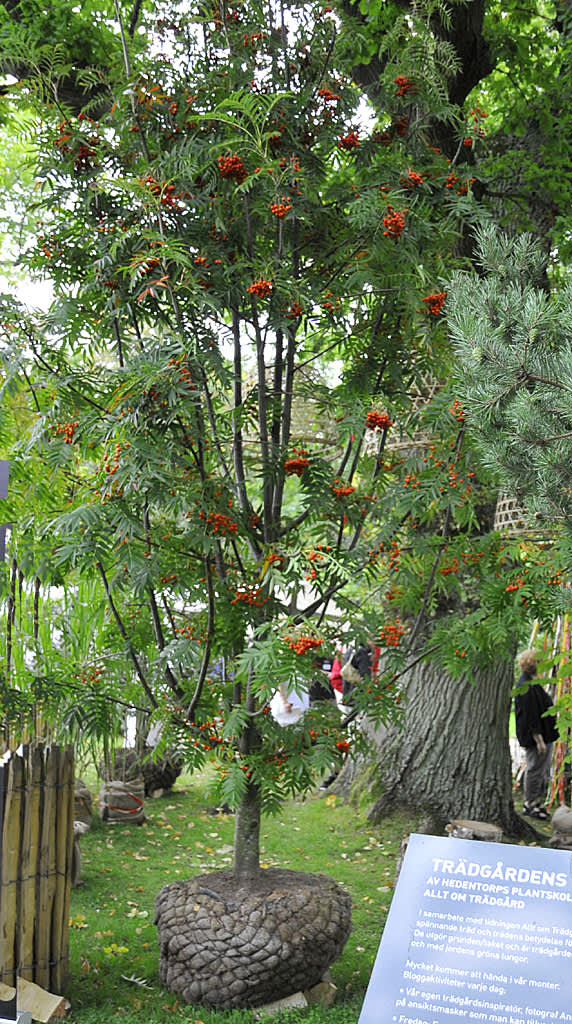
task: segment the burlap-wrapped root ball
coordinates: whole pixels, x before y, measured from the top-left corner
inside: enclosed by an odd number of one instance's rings
[[[146,796],[155,796],[170,791],[182,771],[182,763],[175,753],[169,753],[163,757],[144,760],[142,764],[142,772],[144,780]]]
[[[221,871],[166,885],[155,900],[155,915],[160,953],[159,974],[162,984],[186,1002],[224,1009],[254,1007],[311,988],[322,980],[326,970],[342,951],[351,929],[351,898],[328,876],[276,869],[265,869],[253,884],[238,886],[231,871]]]
[[[161,757],[157,757],[152,747],[146,747],[140,757],[134,748],[119,748],[113,751],[107,764],[102,762],[99,766],[99,774],[104,781],[117,780],[127,781],[138,780],[143,777],[145,788],[145,796],[151,796],[170,791],[182,771],[182,761],[175,752],[170,752]]]

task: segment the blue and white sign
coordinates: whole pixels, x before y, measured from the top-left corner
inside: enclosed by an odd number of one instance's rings
[[[542,1024],[555,1021],[572,1022],[572,852],[420,835],[410,838],[358,1024],[456,1024],[482,1021],[488,1024]]]

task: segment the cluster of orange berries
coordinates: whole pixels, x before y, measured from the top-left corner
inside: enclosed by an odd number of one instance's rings
[[[63,121],[58,124],[58,130],[60,134],[53,140],[53,145],[65,154],[70,154],[72,150],[68,143],[71,139],[71,134],[69,128],[71,123],[68,119],[67,121]]]
[[[191,625],[187,624],[175,628],[175,632],[179,635],[191,640],[195,638],[193,629]],[[200,639],[198,642],[201,643]]]
[[[278,554],[273,551],[266,556],[265,561],[267,567],[273,564],[276,564],[281,567],[285,560],[283,556]]]
[[[404,633],[403,627],[399,618],[397,618],[394,623],[388,623],[381,628],[379,640],[382,646],[399,646],[402,637]]]
[[[241,184],[247,177],[248,173],[244,165],[240,156],[235,154],[225,156],[221,154],[218,159],[219,172],[222,178],[235,180],[237,184]]]
[[[346,485],[342,482],[336,479],[336,481],[331,485],[331,489],[338,498],[341,499],[350,495],[355,491],[355,487],[351,485]]]
[[[422,302],[426,304],[427,308],[423,311],[434,316],[439,316],[446,298],[447,292],[440,292],[438,293],[432,293],[422,298]]]
[[[398,96],[404,96],[411,91],[415,91],[416,87],[415,82],[410,77],[399,75],[393,80],[397,87],[395,95]]]
[[[388,554],[388,567],[390,571],[398,572],[401,549],[397,541],[392,541],[387,550]],[[382,540],[376,549],[372,549],[368,553],[370,561],[375,562],[386,549],[384,542]],[[384,566],[386,564],[383,558],[380,565]],[[397,599],[398,594],[394,594],[392,599]]]
[[[521,588],[525,585],[526,581],[519,575],[514,582],[510,584],[505,587],[505,592],[510,592],[515,591]],[[524,572],[527,574],[529,570],[527,568]]]
[[[150,173],[142,179],[142,184],[146,185],[154,196],[160,200],[161,205],[169,207],[176,210],[180,210],[180,205],[177,200],[182,196],[182,191],[176,192],[174,184],[162,184],[155,179]]]
[[[304,578],[308,581],[317,578],[317,571],[313,563],[322,561],[324,560],[324,556],[321,550],[312,550],[307,554],[307,559],[312,565],[309,572]],[[330,546],[326,545],[326,550],[330,550]],[[318,545],[318,549],[322,549],[322,545]]]
[[[447,566],[443,566],[440,570],[440,574],[444,576],[450,575],[458,572],[460,567],[458,559],[455,557],[453,557],[451,564]]]
[[[272,292],[272,282],[264,279],[258,279],[246,288],[247,293],[256,295],[260,298],[265,298]]]
[[[562,570],[556,570],[556,571],[551,579],[550,577],[547,581],[548,585],[558,586],[563,584],[562,574]]]
[[[358,134],[356,130],[349,132],[346,136],[338,135],[339,140],[337,144],[339,149],[350,151],[360,145]]]
[[[262,32],[257,32],[253,33],[244,33],[243,38],[243,46],[246,47],[254,45],[255,49],[259,41],[263,39],[264,37]]]
[[[459,422],[463,424],[465,417],[463,406],[459,399],[455,398],[453,405],[449,409],[450,414]]]
[[[519,576],[516,583],[510,583],[508,587],[504,587],[504,590],[508,593],[513,590],[520,590],[521,587],[524,587],[524,581]]]
[[[484,551],[463,551],[460,555],[461,560],[468,566],[472,561],[478,563],[484,555]],[[449,575],[453,572],[458,572],[460,565],[458,558],[454,555],[449,565],[444,565],[442,569],[440,569],[441,575]]]
[[[41,252],[47,259],[56,258],[61,255],[63,251],[58,242],[56,235],[49,235],[45,241],[43,234],[38,234],[38,242]]]
[[[419,488],[420,484],[420,480],[412,473],[408,473],[404,478],[404,482],[403,484],[404,488],[410,487],[411,489],[415,489]]]
[[[324,558],[322,551],[331,551],[331,545],[326,545],[318,544],[315,551],[313,549],[307,554],[308,561],[322,561]]]
[[[186,361],[187,357],[182,355],[176,359],[171,359],[168,365],[177,366],[179,370],[179,382],[189,385],[190,389],[194,390],[196,386],[192,381],[192,375]]]
[[[282,196],[280,202],[272,202],[270,205],[270,209],[274,216],[279,219],[283,219],[292,207],[291,198],[290,196]]]
[[[84,684],[98,682],[104,671],[103,666],[96,666],[89,669],[85,668],[78,674],[77,672],[75,677],[79,677],[80,682]]]
[[[284,461],[284,470],[286,475],[296,475],[301,477],[302,475],[309,466],[308,451],[302,448],[297,450],[294,457]]]
[[[382,430],[386,429],[393,424],[394,421],[390,420],[389,415],[385,412],[379,412],[376,410],[370,410],[366,415],[366,428],[373,430]]]
[[[303,313],[303,308],[299,302],[293,301],[287,313],[288,319],[296,319]]]
[[[471,112],[473,120],[474,129],[473,127],[474,137],[466,137],[462,144],[468,148],[472,147],[474,138],[484,138],[486,133],[482,122],[489,115],[477,105]]]
[[[326,291],[324,294],[324,297],[327,301],[322,302],[322,308],[327,311],[332,312],[339,309],[340,303],[340,299],[334,295],[334,293],[330,291]],[[336,300],[333,304],[329,299],[332,298]]]
[[[59,435],[63,436],[63,439],[66,444],[72,444],[74,440],[75,431],[78,425],[78,420],[59,424],[51,424],[50,427],[54,432],[56,436]]]
[[[474,183],[475,178],[466,179],[459,183],[459,177],[452,172],[447,176],[445,188],[449,190],[455,188],[458,195],[462,196],[467,195],[469,187]]]
[[[130,447],[130,443],[126,441],[124,445],[118,442],[114,445],[113,456],[109,455],[104,456],[103,466],[106,473],[113,476],[117,471],[121,453],[123,449]]]
[[[464,478],[459,476],[453,465],[450,465],[448,469],[450,486],[454,489],[459,485],[465,483]],[[471,492],[471,485],[467,482],[465,494],[468,496]],[[473,471],[466,474],[468,478],[472,478],[474,475]]]
[[[174,583],[177,579],[177,575],[175,573],[171,573],[160,577],[160,582],[164,584]],[[120,542],[123,543],[123,541]]]
[[[234,591],[235,596],[231,602],[233,604],[237,604],[241,603],[258,607],[262,606],[268,598],[264,596],[259,586],[255,585],[243,584]]]
[[[213,534],[232,535],[236,534],[238,528],[236,523],[228,516],[224,513],[218,512],[212,512],[205,514],[202,510],[200,513],[200,519],[205,521],[206,525],[210,527]]]
[[[74,160],[74,166],[77,171],[90,170],[94,164],[96,156],[96,146],[99,145],[99,139],[93,136],[89,141],[81,142],[78,147]]]
[[[372,137],[372,141],[384,145],[390,145],[396,137],[402,137],[406,135],[408,127],[408,118],[406,114],[401,117],[393,120],[388,128],[380,132],[375,132]]]
[[[317,95],[325,102],[335,102],[339,101],[341,97],[337,94],[332,92],[329,88],[324,87],[319,89]]]
[[[403,231],[405,224],[405,215],[407,212],[407,208],[399,211],[394,209],[392,205],[387,204],[387,214],[383,219],[383,223],[385,228],[384,235],[395,239],[399,238]]]
[[[309,636],[301,636],[296,638],[286,635],[283,639],[288,645],[288,647],[296,653],[301,655],[318,648],[323,644],[323,639]]]
[[[414,188],[424,183],[424,179],[422,174],[413,170],[409,170],[407,176],[400,179],[400,182],[403,187],[410,188]]]
[[[96,134],[82,141],[78,144],[74,159],[74,166],[77,171],[87,170],[92,167],[96,156],[96,148],[100,143],[100,137]],[[72,137],[70,130],[71,122],[68,120],[59,123],[58,126],[59,135],[53,140],[53,145],[60,150],[63,155],[69,155],[73,153],[73,148],[70,144]],[[92,120],[83,115],[79,114],[78,120]]]
[[[380,555],[384,552],[385,548],[384,542],[381,541],[376,549],[370,549],[368,553],[369,560],[372,562],[376,562]]]
[[[396,541],[392,541],[389,548],[389,560],[388,567],[390,570],[397,571],[398,569],[401,549],[399,545]]]

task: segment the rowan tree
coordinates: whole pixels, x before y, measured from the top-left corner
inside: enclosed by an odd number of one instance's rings
[[[175,23],[157,22],[152,48],[141,54],[124,31],[116,46],[122,60],[91,74],[99,89],[80,110],[66,106],[67,66],[55,56],[48,68],[28,55],[25,66],[41,69],[27,84],[36,189],[25,210],[36,226],[19,256],[24,266],[53,282],[55,297],[47,315],[4,301],[5,353],[14,394],[30,396],[30,427],[14,453],[13,509],[25,501],[36,452],[60,485],[32,522],[20,521],[17,541],[37,577],[51,583],[51,568],[100,583],[111,621],[93,661],[106,666],[119,697],[148,705],[191,765],[219,752],[222,797],[238,803],[236,871],[251,876],[258,868],[259,810],[273,808],[289,792],[303,791],[348,748],[331,707],[315,710],[286,735],[268,716],[268,699],[278,684],[305,685],[315,656],[339,641],[339,623],[327,618],[332,601],[363,630],[344,592],[357,576],[374,578],[382,551],[396,552],[403,509],[397,502],[382,534],[378,498],[393,488],[397,463],[383,460],[386,438],[433,355],[429,318],[438,319],[441,296],[425,286],[444,268],[443,253],[466,198],[462,189],[449,196],[443,159],[424,144],[418,126],[411,126],[412,143],[435,170],[435,184],[409,166],[399,142],[408,132],[403,83],[397,75],[388,98],[392,130],[375,125],[365,131],[357,120],[358,91],[334,61],[340,25],[328,11],[301,8],[261,32],[262,10],[256,5],[172,14]],[[50,678],[77,707],[77,681],[100,692],[102,682],[69,663]],[[381,678],[362,699],[374,721],[395,713],[394,693]],[[343,362],[341,381],[328,369],[327,352]],[[389,647],[402,629],[384,624]]]
[[[461,698],[452,726],[473,717],[486,698],[466,699],[479,673],[500,703],[493,730],[482,725],[482,759],[494,773],[463,774],[466,816],[493,817],[513,829],[506,728],[514,642],[530,611],[508,585],[503,566],[507,552],[490,531],[495,493],[475,473],[458,396],[440,384],[450,371],[442,282],[456,258],[459,239],[482,215],[475,196],[458,93],[450,94],[460,57],[422,12],[412,34],[408,8],[385,34],[375,117],[366,124],[357,112],[361,96],[348,71],[355,38],[332,11],[308,5],[272,13],[249,3],[188,11],[171,8],[141,35],[102,4],[80,55],[46,48],[45,31],[24,34],[12,11],[5,23],[4,65],[19,77],[14,103],[26,125],[36,189],[22,197],[23,217],[35,227],[18,253],[21,267],[53,282],[55,299],[47,315],[5,299],[3,313],[7,390],[28,401],[28,422],[14,446],[11,506],[17,566],[43,581],[88,579],[96,607],[104,599],[110,619],[91,642],[84,628],[73,667],[98,714],[102,685],[82,668],[104,663],[109,695],[151,708],[192,765],[219,752],[222,797],[240,804],[236,868],[247,875],[256,871],[259,809],[272,809],[287,793],[305,790],[347,747],[328,708],[313,712],[299,729],[279,730],[265,710],[276,685],[310,677],[315,654],[331,653],[342,637],[340,623],[384,639],[383,674],[355,699],[375,725],[404,709],[395,700],[398,682],[409,678],[412,742],[427,733],[423,715],[429,682],[450,709],[452,692]],[[46,678],[58,700],[79,707],[67,646],[64,656],[38,648],[35,678]],[[425,797],[426,771],[394,790],[441,819],[452,810],[436,789]],[[454,743],[441,716],[432,720],[432,745],[449,777]],[[435,141],[445,125],[453,154]],[[429,654],[438,661],[436,671],[420,670]],[[404,747],[397,731],[387,751]],[[22,514],[36,492],[33,518]],[[426,688],[416,699],[415,679]]]

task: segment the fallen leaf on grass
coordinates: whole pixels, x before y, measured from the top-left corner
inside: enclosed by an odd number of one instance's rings
[[[88,927],[85,916],[81,913],[77,913],[74,917],[70,917],[69,922],[69,927],[76,929],[84,929]]]
[[[138,986],[145,989],[152,990],[153,986],[148,983],[146,979],[138,977],[134,975],[129,976],[121,975],[122,980]]]

